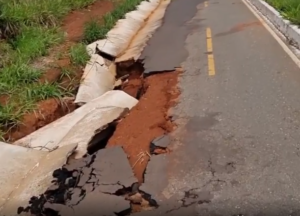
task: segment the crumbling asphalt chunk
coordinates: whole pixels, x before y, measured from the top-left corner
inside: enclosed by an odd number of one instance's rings
[[[138,182],[134,175],[131,167],[128,161],[127,156],[121,147],[111,147],[104,150],[103,152],[102,150],[98,152],[97,157],[92,165],[95,170],[95,172],[99,172],[101,175],[101,180],[99,184],[99,190],[102,191],[109,192],[113,193],[115,191],[116,185],[121,185],[124,187],[131,187],[133,183]]]
[[[168,148],[168,146],[171,142],[170,136],[168,135],[163,135],[161,136],[160,136],[151,141],[150,146],[150,153],[155,155],[168,152],[167,146]]]
[[[81,173],[79,181],[77,185],[79,187],[81,187],[88,182],[89,178],[90,179],[92,175],[92,168],[90,167],[84,167],[81,169]]]
[[[213,197],[213,195],[208,191],[204,191],[200,188],[193,188],[189,190],[188,190],[183,193],[184,194],[180,193],[174,195],[169,199],[164,199],[159,207],[160,208],[155,209],[151,211],[145,211],[132,214],[132,216],[151,216],[155,215],[166,216],[189,215],[198,215],[196,209],[197,205],[201,205],[206,203],[210,203]]]
[[[156,138],[150,143],[158,147],[167,148],[171,141],[170,137],[168,136],[170,135],[163,135],[161,136]]]
[[[40,216],[47,216],[70,215],[71,210],[73,215],[86,214],[99,216],[104,215],[108,216],[122,214],[130,209],[130,201],[126,200],[123,193],[117,194],[118,191],[126,190],[134,185],[135,191],[139,191],[135,184],[137,180],[134,176],[133,172],[128,161],[127,156],[121,147],[110,147],[112,148],[102,149],[91,155],[87,155],[83,158],[71,161],[69,164],[65,165],[61,168],[54,171],[52,184],[45,192],[38,197],[32,197],[27,207],[19,207],[18,214],[29,212],[31,215]]]
[[[141,185],[140,190],[145,191],[150,194],[152,195],[153,199],[158,200],[159,200],[158,196],[159,196],[168,183],[168,181],[165,174],[167,171],[167,155],[164,154],[160,155],[152,156],[147,166],[145,173],[144,183]]]
[[[90,193],[86,195],[86,196],[79,205],[73,207],[74,211],[78,216],[85,215],[94,216],[92,215],[99,216],[115,216],[117,212],[118,213],[130,208],[130,202],[119,196],[105,194],[100,192],[94,191]],[[70,215],[66,215],[64,216],[68,216]],[[65,215],[60,215],[63,216]]]

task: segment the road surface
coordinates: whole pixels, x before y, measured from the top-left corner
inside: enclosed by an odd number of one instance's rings
[[[167,176],[157,176],[158,181],[163,178],[168,178],[161,195],[168,199],[160,203],[157,214],[166,215],[220,215],[224,216],[243,215],[300,215],[300,79],[300,70],[270,33],[241,0],[210,0],[206,2],[199,0],[173,0],[167,11],[164,24],[151,39],[150,44],[144,52],[146,72],[169,70],[181,64],[185,72],[180,77],[179,86],[182,92],[178,104],[171,113],[179,127],[174,134],[173,152],[168,157]],[[145,215],[154,213],[141,212]]]

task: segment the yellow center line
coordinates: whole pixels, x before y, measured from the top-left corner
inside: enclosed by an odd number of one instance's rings
[[[213,47],[212,36],[211,29],[209,28],[207,28],[206,31],[207,46],[208,58],[208,72],[209,76],[214,76],[215,74],[215,67],[213,51]]]

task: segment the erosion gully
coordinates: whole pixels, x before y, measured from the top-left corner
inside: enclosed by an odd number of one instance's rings
[[[143,63],[139,61],[132,64],[126,64],[118,65],[118,74],[126,79],[119,88],[140,101],[131,111],[125,112],[120,118],[108,125],[105,130],[95,134],[88,146],[88,153],[82,159],[74,159],[70,158],[64,166],[54,171],[52,184],[43,194],[32,197],[27,206],[22,206],[17,209],[18,214],[28,214],[39,216],[61,216],[85,214],[110,215],[129,215],[133,213],[158,208],[157,202],[147,190],[152,180],[147,181],[147,166],[153,155],[169,153],[168,146],[170,140],[169,133],[176,127],[168,114],[168,109],[174,105],[179,92],[176,86],[180,71],[154,73],[145,77],[143,73]]]

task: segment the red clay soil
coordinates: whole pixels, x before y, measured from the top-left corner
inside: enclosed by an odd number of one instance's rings
[[[12,141],[14,141],[23,137],[24,137],[24,134],[29,134],[44,126],[65,115],[75,110],[75,106],[72,100],[65,99],[63,102],[56,99],[49,99],[40,102],[37,107],[37,111],[33,113],[29,113],[24,115],[22,121],[22,122],[18,127],[11,130],[3,137],[6,139]]]
[[[83,39],[83,35],[85,23],[91,20],[96,19],[100,19],[108,12],[113,10],[113,4],[111,1],[99,0],[93,4],[84,9],[79,10],[71,12],[63,21],[62,25],[62,29],[66,34],[66,41],[62,44],[54,48],[53,47],[54,54],[52,52],[52,55],[56,54],[60,53],[62,55],[61,59],[57,60],[52,64],[57,66],[55,68],[51,68],[47,71],[45,73],[44,77],[42,77],[42,81],[55,82],[60,78],[61,68],[66,68],[71,67],[72,70],[76,71],[79,76],[76,76],[77,80],[81,78],[82,72],[82,68],[72,66],[68,54],[70,47],[74,44],[81,41]],[[67,82],[66,78],[64,81]]]
[[[77,81],[79,81],[83,72],[82,68],[75,67],[71,65],[70,59],[68,55],[68,52],[71,46],[76,43],[81,41],[83,39],[83,35],[85,23],[91,20],[96,19],[100,19],[108,12],[113,10],[113,3],[110,1],[99,0],[95,2],[95,3],[84,9],[79,10],[71,12],[63,21],[62,25],[62,29],[66,34],[66,41],[59,46],[53,49],[54,52],[62,54],[61,59],[57,60],[52,64],[57,66],[55,68],[51,68],[47,71],[41,81],[55,82],[59,80],[61,72],[61,68],[66,68],[70,67],[74,71],[76,71],[75,77]],[[65,88],[70,84],[70,80],[64,78],[63,82]]]
[[[48,57],[44,57],[42,64],[48,68],[39,82],[55,82],[59,81],[62,87],[71,89],[75,89],[79,83],[83,72],[83,68],[74,66],[72,65],[68,56],[69,50],[72,45],[78,42],[82,39],[84,30],[85,23],[93,19],[101,19],[106,13],[113,10],[113,3],[108,0],[98,0],[87,8],[71,12],[62,22],[62,28],[66,35],[66,41],[62,44],[50,49],[50,54]],[[76,108],[69,99],[67,102],[62,103],[54,99],[49,99],[51,100],[41,101],[38,105],[38,107],[34,113],[27,114],[22,118],[22,122],[19,126],[8,131],[4,138],[12,142],[17,140],[54,121],[74,110]],[[61,77],[61,68],[68,68],[76,73],[70,78],[66,77]],[[1,104],[5,104],[7,97],[1,96],[0,101]],[[54,60],[57,54],[62,54],[62,58],[58,60]],[[50,64],[46,62],[51,62]]]
[[[167,114],[169,108],[174,105],[179,94],[177,87],[177,83],[179,72],[175,71],[176,72],[170,72],[158,74],[148,77],[145,81],[146,91],[138,103],[130,112],[118,125],[114,134],[110,139],[106,147],[121,145],[129,157],[129,160],[135,175],[139,181],[139,183],[143,183],[143,175],[149,159],[149,152],[150,142],[155,138],[159,136],[172,131],[175,127],[175,126],[170,120]],[[135,91],[132,89],[126,89],[130,92]],[[143,159],[138,160],[141,155]]]

